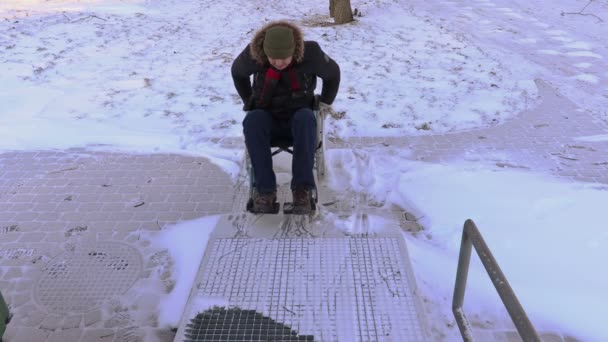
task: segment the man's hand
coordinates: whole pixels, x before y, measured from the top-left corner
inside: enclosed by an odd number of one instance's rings
[[[343,118],[345,113],[343,112],[339,112],[334,111],[332,105],[322,102],[319,95],[315,95],[315,103],[314,108],[319,111],[323,118],[324,117],[330,116],[333,118],[338,120]]]
[[[321,113],[322,117],[326,117],[331,115],[333,117],[334,115],[334,111],[331,105],[327,104],[323,102],[319,102],[319,110]]]
[[[246,112],[253,110],[255,106],[254,107],[254,102],[255,100],[253,96],[252,96],[244,103],[243,107],[243,111],[247,111]]]

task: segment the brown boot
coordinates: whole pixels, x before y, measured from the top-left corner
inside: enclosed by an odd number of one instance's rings
[[[255,213],[274,213],[274,205],[276,201],[277,195],[276,197],[276,191],[269,193],[257,193],[256,191],[253,201],[253,206],[252,211]]]
[[[293,214],[309,214],[312,212],[311,199],[311,191],[303,187],[299,187],[292,191],[293,199]]]

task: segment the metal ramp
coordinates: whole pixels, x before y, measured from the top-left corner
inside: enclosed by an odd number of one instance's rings
[[[400,234],[377,233],[355,236],[348,236],[307,217],[275,215],[254,216],[247,214],[225,215],[218,223],[208,243],[194,286],[182,317],[175,341],[425,341],[424,323],[404,239]]]

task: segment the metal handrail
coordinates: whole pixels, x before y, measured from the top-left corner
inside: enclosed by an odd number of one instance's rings
[[[509,314],[522,340],[526,342],[531,341],[540,342],[541,340],[526,314],[503,273],[497,263],[475,224],[472,220],[468,219],[464,224],[462,239],[452,306],[452,310],[464,341],[473,341],[473,336],[471,327],[464,313],[463,305],[471,254],[472,246],[474,247],[490,278]]]

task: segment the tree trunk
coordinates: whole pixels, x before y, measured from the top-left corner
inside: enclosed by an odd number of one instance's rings
[[[336,0],[330,0],[330,8],[332,1],[334,2],[334,8],[333,17],[336,24],[343,24],[351,22],[354,20],[353,17],[350,0]]]
[[[335,13],[336,3],[337,0],[329,0],[329,9],[330,17],[333,18],[335,17]]]

